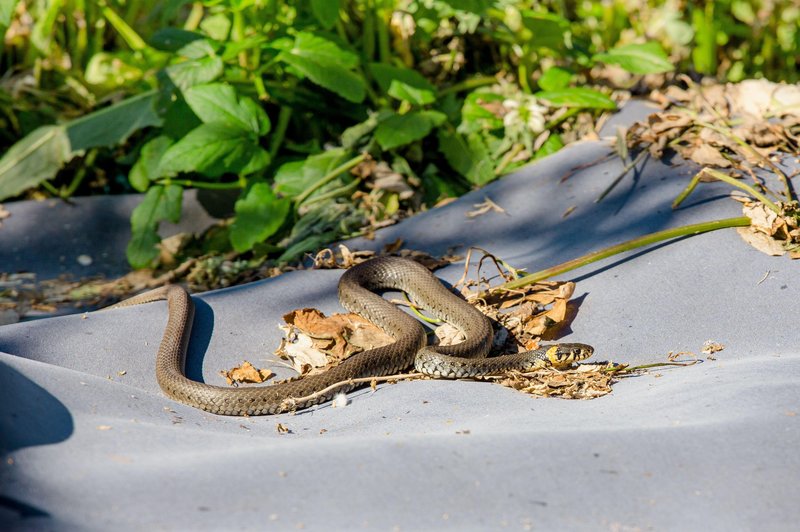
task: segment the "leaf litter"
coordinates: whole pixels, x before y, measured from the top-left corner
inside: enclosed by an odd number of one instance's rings
[[[464,276],[454,287],[471,303],[489,318],[495,330],[494,355],[520,352],[537,348],[543,339],[552,339],[576,316],[578,304],[571,300],[575,290],[574,282],[540,282],[515,290],[491,291],[492,284],[499,278],[504,282],[518,277],[521,273],[485,251],[478,264],[479,273],[484,262],[492,262],[498,273],[490,278],[469,279],[467,274],[471,249],[467,256]],[[354,314],[335,314],[329,317],[315,309],[299,309],[284,315],[285,325],[280,326],[285,336],[276,354],[291,361],[294,368],[304,375],[326,371],[353,354],[393,342],[391,338],[369,322]],[[530,372],[513,371],[474,379],[493,382],[534,396],[573,399],[591,399],[611,393],[613,384],[623,376],[641,374],[647,367],[633,368],[611,362],[579,363],[567,369],[545,368]],[[338,254],[331,250],[320,252],[315,260],[321,267],[352,266],[375,255],[368,252],[354,252],[340,245]],[[316,394],[325,393],[340,386],[357,382],[370,383],[374,390],[377,383],[431,378],[419,373],[408,373],[383,377],[355,379],[336,384]],[[464,340],[461,331],[444,322],[434,330],[435,344],[448,345]],[[428,261],[427,266],[432,269],[453,260]],[[671,361],[647,366],[686,365],[680,362]],[[427,255],[405,251],[404,256],[423,257]]]

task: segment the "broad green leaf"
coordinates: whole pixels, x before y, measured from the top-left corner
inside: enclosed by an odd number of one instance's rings
[[[390,65],[383,63],[369,63],[369,70],[371,74],[380,87],[382,92],[388,93],[394,81],[398,81],[402,83],[420,90],[435,93],[436,89],[425,77],[415,70],[407,68]]]
[[[275,176],[275,190],[280,193],[291,198],[297,197],[346,161],[351,155],[349,151],[341,148],[328,150],[310,157],[303,161],[295,161],[283,164],[278,170]]]
[[[574,76],[570,71],[559,67],[549,67],[543,74],[538,81],[538,85],[541,90],[550,91],[558,90],[567,87]]]
[[[674,66],[669,60],[659,43],[653,41],[643,44],[629,44],[617,47],[605,53],[597,54],[592,58],[596,61],[612,64],[616,64],[628,71],[637,74],[645,74],[666,72],[674,70]]]
[[[197,127],[169,148],[162,158],[159,173],[164,176],[182,172],[197,172],[209,177],[218,177],[226,173],[237,174],[260,161],[268,161],[268,156],[251,135],[239,128],[219,123],[208,123]],[[256,158],[256,163],[250,161]]]
[[[611,110],[616,109],[616,103],[607,96],[595,90],[581,87],[575,87],[552,91],[541,91],[534,94],[537,98],[548,101],[553,107],[567,107],[588,108],[607,109]]]
[[[502,111],[504,111],[502,104],[506,97],[502,95],[487,91],[483,91],[477,90],[472,92],[465,98],[461,113],[462,120],[458,128],[459,133],[469,133],[484,130],[495,130],[503,127]]]
[[[489,151],[480,134],[472,133],[465,137],[459,134],[440,130],[438,135],[439,141],[439,148],[452,168],[467,179],[471,184],[482,185],[496,178]]]
[[[388,94],[396,99],[406,101],[412,104],[420,106],[432,103],[436,100],[435,93],[432,91],[417,88],[397,80],[393,80],[389,89]]]
[[[341,135],[341,143],[344,148],[352,149],[362,137],[370,133],[376,128],[379,122],[381,112],[377,113],[371,113],[365,121],[347,128]]]
[[[131,266],[138,269],[150,266],[159,254],[157,244],[161,241],[157,231],[159,223],[164,220],[169,220],[176,224],[180,219],[182,198],[182,188],[175,185],[168,186],[154,186],[149,189],[143,200],[133,211],[131,217],[131,224],[132,236],[126,251],[127,258]]]
[[[525,36],[529,38],[530,45],[537,47],[548,48],[557,51],[562,50],[565,46],[565,37],[569,29],[569,22],[562,17],[553,14],[533,12],[526,10],[523,15],[522,21],[524,26],[530,34]]]
[[[161,135],[152,139],[143,145],[138,159],[131,169],[128,177],[129,181],[133,188],[140,192],[146,191],[151,182],[159,177],[158,172],[160,162],[163,155],[172,143],[171,138]]]
[[[293,198],[303,192],[307,186],[313,183],[313,179],[310,179],[307,183],[304,174],[304,168],[307,160],[301,160],[299,161],[293,161],[282,164],[277,170],[274,176],[275,190],[285,196]]]
[[[0,159],[0,201],[17,195],[28,189],[36,186],[43,181],[53,178],[60,169],[74,157],[75,153],[71,150],[69,139],[63,126],[54,126],[50,125],[38,128],[13,145]]]
[[[283,198],[278,198],[266,183],[257,183],[251,187],[244,197],[238,200],[235,205],[236,217],[231,227],[230,240],[234,248],[238,252],[248,251],[257,243],[262,242],[277,231],[283,223],[289,212],[290,200]]]
[[[418,111],[400,115],[394,115],[381,122],[376,129],[375,134],[376,140],[384,150],[390,150],[424,138],[437,126],[442,124],[446,119],[445,114],[435,111]]]
[[[536,152],[534,156],[535,159],[548,156],[559,151],[564,145],[563,141],[559,134],[551,134],[538,150]]]
[[[11,147],[0,160],[0,200],[17,194],[55,176],[59,170],[75,156],[90,148],[112,146],[122,143],[135,131],[148,126],[161,126],[162,120],[154,109],[158,95],[157,91],[148,91],[59,126],[44,126],[35,130]]]
[[[251,132],[259,136],[264,136],[269,131],[270,125],[269,119],[262,107],[250,98],[245,96],[238,98],[234,88],[227,84],[216,83],[192,87],[184,92],[187,103],[197,116],[205,123],[217,123]]]
[[[17,0],[0,0],[0,36],[5,35],[5,31],[10,24],[16,8]]]
[[[316,84],[335,93],[352,102],[358,103],[364,100],[366,91],[364,79],[350,70],[358,66],[358,57],[354,54],[341,48],[331,41],[302,31],[297,36],[292,47],[279,53],[276,58],[287,63],[303,76],[309,79]]]
[[[174,85],[182,90],[186,90],[191,87],[212,81],[218,78],[222,75],[224,68],[223,60],[217,56],[209,56],[198,59],[182,61],[168,66],[165,70],[167,75]]]
[[[224,41],[228,38],[232,24],[229,17],[226,13],[215,13],[217,14],[205,15],[199,27],[208,35],[212,38],[219,41]]]
[[[206,40],[202,34],[173,27],[168,27],[157,30],[152,36],[149,41],[150,46],[158,50],[169,52],[176,52],[193,41]]]
[[[148,91],[79,118],[66,124],[66,130],[73,152],[84,150],[95,147],[107,147],[114,146],[123,142],[133,133],[145,127],[162,125],[162,119],[156,111],[155,106],[158,96],[158,91]]]
[[[299,32],[296,37],[292,47],[289,51],[292,55],[306,58],[315,62],[331,64],[339,66],[346,69],[352,69],[359,65],[359,61],[358,56],[354,53],[344,49],[332,41],[312,33],[304,32]]]
[[[330,29],[335,25],[339,15],[340,4],[340,0],[311,0],[311,8],[315,17],[325,29]]]

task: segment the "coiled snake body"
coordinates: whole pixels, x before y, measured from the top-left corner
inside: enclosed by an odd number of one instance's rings
[[[159,385],[168,396],[180,402],[212,413],[226,415],[254,415],[275,414],[291,408],[299,409],[330,400],[334,394],[351,390],[359,384],[349,384],[307,400],[295,401],[338,383],[350,379],[394,374],[413,365],[420,372],[440,378],[462,378],[492,374],[513,369],[523,371],[550,365],[560,366],[588,358],[594,349],[585,344],[558,344],[523,353],[486,358],[492,343],[493,334],[490,322],[483,314],[450,291],[425,267],[411,260],[394,257],[379,257],[354,266],[342,275],[338,289],[339,299],[345,308],[369,320],[395,339],[394,343],[352,355],[338,365],[323,373],[260,387],[224,388],[190,380],[184,374],[183,370],[194,313],[194,306],[189,295],[182,287],[170,285],[139,295],[110,307],[117,308],[166,299],[168,303],[168,322],[157,354],[156,375]],[[420,322],[374,292],[383,289],[393,289],[405,291],[415,302],[435,316],[457,326],[467,336],[464,342],[450,346],[427,346],[425,330]]]

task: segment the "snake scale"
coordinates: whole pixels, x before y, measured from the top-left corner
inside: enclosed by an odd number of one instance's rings
[[[492,343],[493,334],[490,322],[483,314],[450,291],[425,267],[411,260],[395,257],[378,257],[352,267],[342,275],[338,287],[339,302],[348,310],[369,320],[395,339],[394,343],[355,354],[323,373],[260,387],[225,388],[187,379],[183,370],[194,314],[194,306],[188,293],[180,286],[170,285],[141,294],[108,308],[119,308],[167,299],[168,305],[168,322],[157,354],[156,375],[158,383],[167,396],[180,402],[212,413],[226,415],[256,415],[275,414],[291,409],[299,409],[330,400],[335,394],[351,390],[360,385],[351,383],[310,399],[296,400],[316,393],[334,384],[351,379],[395,374],[414,365],[417,371],[439,378],[462,378],[492,374],[513,369],[523,371],[549,365],[560,366],[588,358],[594,349],[584,344],[558,344],[523,353],[486,358]],[[373,291],[388,289],[405,291],[417,305],[460,329],[466,336],[465,342],[449,346],[427,346],[425,330],[420,322]]]

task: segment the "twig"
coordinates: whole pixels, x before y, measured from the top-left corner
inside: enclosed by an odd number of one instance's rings
[[[346,386],[367,383],[406,380],[424,377],[425,375],[421,373],[408,373],[406,374],[397,374],[388,376],[370,377],[357,378],[349,379],[335,383],[323,389],[306,396],[298,397],[291,397],[284,400],[281,406],[285,409],[289,409],[300,403],[304,403],[321,397],[336,389]]]

